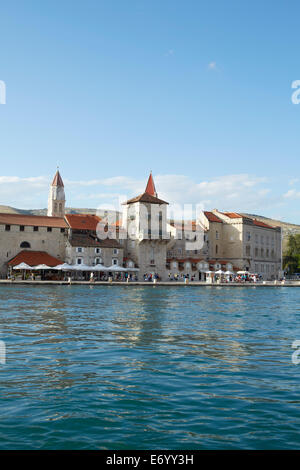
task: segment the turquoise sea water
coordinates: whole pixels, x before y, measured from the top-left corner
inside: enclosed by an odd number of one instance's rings
[[[300,365],[294,365],[291,360],[293,340],[300,339],[300,288],[167,287],[99,286],[17,286],[0,286],[0,339],[6,342],[6,365],[0,365],[0,449],[275,449],[300,448]]]

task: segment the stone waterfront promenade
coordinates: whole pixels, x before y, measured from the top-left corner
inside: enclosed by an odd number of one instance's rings
[[[258,287],[300,287],[300,281],[266,281],[253,283],[245,282],[218,283],[218,282],[213,283],[199,282],[191,282],[187,283],[179,281],[165,282],[145,282],[133,281],[129,282],[111,281],[113,282],[105,281],[97,281],[93,282],[87,281],[58,281],[42,280],[44,281],[36,280],[9,280],[5,279],[0,281],[0,284],[29,285],[36,285],[40,286],[47,285],[81,285],[96,286],[100,285],[125,287],[134,286],[144,286],[155,287],[159,286],[182,287],[197,287],[201,286],[206,287],[247,287],[251,288]]]

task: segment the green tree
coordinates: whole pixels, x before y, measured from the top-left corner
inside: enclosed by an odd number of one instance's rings
[[[283,266],[284,270],[290,274],[299,273],[300,271],[300,234],[296,234],[294,235],[289,235],[287,247],[284,254],[283,259]]]

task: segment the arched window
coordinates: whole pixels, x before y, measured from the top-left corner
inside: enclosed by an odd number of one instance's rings
[[[59,211],[61,214],[62,210],[62,203],[59,203]]]
[[[31,246],[29,242],[25,241],[24,241],[20,244],[20,248],[31,248]]]

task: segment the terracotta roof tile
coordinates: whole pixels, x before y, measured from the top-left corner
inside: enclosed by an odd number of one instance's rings
[[[58,170],[57,171],[52,182],[52,186],[60,186],[64,187],[63,181],[60,174]]]
[[[101,218],[95,215],[89,214],[66,214],[65,217],[70,227],[75,230],[83,230],[96,231],[97,226],[98,224],[101,220]]]
[[[68,240],[72,247],[73,246],[78,247],[89,247],[110,248],[117,248],[122,249],[123,247],[119,244],[117,240],[108,238],[103,240],[100,240],[96,237],[80,235],[73,234],[72,238]]]
[[[232,212],[224,212],[223,214],[230,218],[244,218],[244,216],[238,213]]]
[[[167,202],[160,199],[145,192],[145,193],[142,194],[136,197],[129,200],[125,203],[122,204],[130,204],[138,202],[150,203],[155,204],[168,204]]]
[[[36,266],[40,264],[45,264],[51,267],[57,266],[63,262],[59,259],[54,257],[43,251],[31,251],[23,250],[8,262],[8,265],[15,266],[23,262],[31,266]]]
[[[9,214],[5,213],[0,215],[0,224],[11,225],[37,226],[42,227],[51,227],[66,228],[67,226],[66,222],[65,222],[64,218],[59,217],[39,216],[33,215],[13,214]]]
[[[211,222],[215,222],[222,223],[222,220],[218,217],[212,212],[208,211],[204,211],[204,213],[207,219]]]
[[[150,173],[150,174],[145,191],[145,193],[146,193],[152,196],[157,197],[157,193],[155,187],[154,181],[152,175],[152,173]]]
[[[255,219],[254,218],[253,223],[254,225],[262,227],[271,229],[275,229],[277,227],[274,227],[263,222],[259,221]]]

